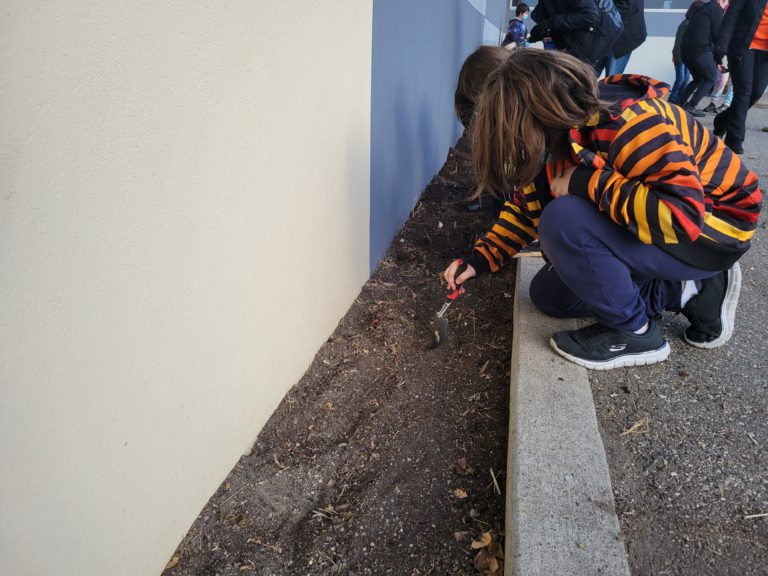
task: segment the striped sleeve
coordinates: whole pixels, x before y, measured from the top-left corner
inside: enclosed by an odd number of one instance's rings
[[[628,113],[629,119],[617,132],[610,146],[606,166],[596,169],[581,166],[575,171],[569,187],[570,193],[588,197],[615,222],[626,227],[645,244],[672,244],[695,241],[701,233],[705,213],[704,190],[692,147],[681,134],[676,125],[652,109],[640,114]]]
[[[520,196],[519,205],[511,202],[505,202],[498,219],[490,231],[477,241],[470,256],[467,261],[475,268],[477,273],[498,271],[506,262],[538,237],[538,228],[541,206],[535,194],[535,187],[532,185],[527,187]]]

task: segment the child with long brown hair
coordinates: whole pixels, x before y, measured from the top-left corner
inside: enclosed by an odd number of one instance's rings
[[[480,46],[466,58],[459,73],[455,95],[455,111],[458,118],[464,127],[468,128],[474,115],[476,106],[485,81],[492,71],[505,62],[510,53],[506,48],[491,46]]]
[[[691,322],[684,339],[693,346],[711,348],[724,344],[732,334],[741,281],[737,260],[749,249],[762,203],[756,175],[684,110],[661,99],[669,87],[642,76],[614,76],[597,85],[591,68],[568,54],[531,49],[515,50],[487,76],[471,121],[472,156],[479,192],[516,190],[516,201],[506,203],[497,223],[463,260],[470,265],[457,277],[458,259],[443,272],[451,290],[480,272],[495,271],[537,237],[549,261],[531,283],[531,300],[544,312],[554,316],[595,317],[596,323],[582,329],[555,333],[550,343],[557,353],[588,368],[603,369],[664,361],[670,350],[657,321],[664,309],[681,311]]]

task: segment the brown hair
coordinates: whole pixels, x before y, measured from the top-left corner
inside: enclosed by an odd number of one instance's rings
[[[457,116],[465,128],[469,127],[475,111],[475,107],[484,83],[489,74],[503,63],[511,52],[503,47],[487,46],[481,46],[466,58],[460,70],[455,95],[455,109]]]
[[[481,92],[471,130],[472,160],[478,186],[473,198],[477,198],[483,191],[502,192],[531,183],[540,171],[547,151],[551,153],[556,161],[565,160],[569,152],[567,134],[570,129],[584,125],[608,105],[599,99],[595,75],[593,69],[572,56],[556,51],[523,48],[511,52],[503,65],[490,73]]]

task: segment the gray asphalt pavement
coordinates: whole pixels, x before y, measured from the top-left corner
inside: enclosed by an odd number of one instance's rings
[[[664,330],[673,350],[668,361],[652,366],[590,373],[590,380],[613,483],[616,506],[634,575],[768,575],[768,460],[768,226],[764,208],[752,249],[741,261],[744,278],[733,337],[724,347],[708,351],[689,347],[681,338],[687,322],[683,316],[665,315]],[[764,188],[768,191],[768,131],[768,109],[750,110],[744,160],[757,173]],[[639,426],[634,433],[622,434],[647,417],[647,426]],[[711,114],[703,122],[711,128]]]

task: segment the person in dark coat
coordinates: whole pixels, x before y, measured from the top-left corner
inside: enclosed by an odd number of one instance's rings
[[[621,35],[614,45],[613,53],[607,65],[606,76],[617,74],[623,74],[625,70],[632,52],[646,41],[647,31],[644,14],[644,0],[615,0],[616,7],[621,15],[624,28]]]
[[[686,14],[689,24],[684,34],[681,47],[681,55],[683,62],[690,71],[692,76],[692,81],[686,86],[680,99],[684,107],[691,115],[699,117],[704,116],[704,112],[696,109],[702,98],[711,92],[717,79],[717,65],[715,61],[715,43],[719,34],[723,16],[723,11],[719,3],[714,0],[708,0],[698,10],[694,10],[692,5]]]
[[[591,66],[598,75],[603,71],[612,53],[614,45],[623,29],[620,14],[611,0],[541,0],[530,15],[536,24],[529,38],[530,42],[536,42],[550,37],[559,49],[576,57]]]
[[[733,88],[733,100],[730,107],[716,116],[714,122],[714,132],[717,136],[724,137],[726,145],[738,154],[743,153],[743,144],[747,112],[761,97],[768,86],[768,4],[766,0],[731,0],[729,7],[724,19],[717,42],[716,56],[719,60],[727,53],[727,66],[730,71]]]
[[[682,40],[687,29],[689,21],[686,17],[678,26],[672,51],[672,60],[675,70],[675,82],[671,90],[668,101],[675,104],[682,104],[680,99],[686,86],[690,81],[690,72],[682,61],[681,50]],[[689,13],[701,7],[705,0],[695,0],[688,9]]]

